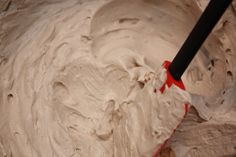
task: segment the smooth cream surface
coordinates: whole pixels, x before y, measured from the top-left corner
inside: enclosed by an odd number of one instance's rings
[[[31,157],[36,156],[61,156],[132,157],[151,156],[170,135],[177,124],[181,121],[184,114],[184,103],[189,102],[190,98],[189,94],[175,87],[169,88],[163,95],[159,92],[155,93],[153,89],[159,89],[165,79],[165,71],[159,69],[164,60],[171,60],[174,56],[191,29],[201,12],[197,3],[187,0],[183,1],[125,0],[108,1],[104,0],[96,0],[82,1],[78,0],[62,1],[49,1],[45,1],[36,3],[30,7],[10,13],[1,18],[0,87],[0,157],[9,156]],[[215,156],[230,155],[236,152],[236,139],[235,135],[236,131],[235,112],[235,77],[236,71],[233,65],[236,61],[235,47],[232,43],[235,38],[235,16],[228,12],[226,19],[230,17],[230,25],[222,20],[201,50],[183,77],[187,90],[192,93],[192,104],[198,112],[191,110],[185,121],[168,144],[175,152],[176,156]]]

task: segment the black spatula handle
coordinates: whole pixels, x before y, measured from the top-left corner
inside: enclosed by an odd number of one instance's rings
[[[214,27],[225,11],[232,1],[233,0],[211,0],[208,5],[199,19],[197,23],[186,40],[173,60],[170,66],[169,67],[169,71],[174,79],[176,80],[180,80],[182,75],[187,68],[190,63],[203,43]]]

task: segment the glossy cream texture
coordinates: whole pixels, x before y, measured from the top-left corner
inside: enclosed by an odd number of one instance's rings
[[[130,157],[151,156],[170,135],[184,114],[184,103],[189,102],[191,98],[188,93],[174,87],[169,89],[163,94],[153,91],[162,85],[165,79],[165,71],[159,68],[164,60],[171,60],[186,37],[201,12],[197,3],[188,0],[184,1],[120,0],[110,1],[102,0],[80,1],[70,0],[72,1],[40,1],[18,11],[13,11],[1,18],[0,91],[0,156],[63,156]],[[235,111],[233,94],[235,93],[235,70],[233,66],[235,62],[235,46],[231,43],[235,37],[235,27],[234,15],[228,11],[229,24],[222,20],[217,29],[204,46],[199,54],[190,66],[183,79],[188,91],[194,94],[192,103],[199,113],[191,111],[186,120],[171,140],[168,146],[172,148],[177,156],[204,156],[229,155],[235,152],[235,121],[233,117]],[[198,114],[203,119],[197,120]]]

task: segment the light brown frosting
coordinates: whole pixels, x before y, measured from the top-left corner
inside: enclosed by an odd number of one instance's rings
[[[22,10],[9,13],[1,17],[0,76],[0,156],[17,156],[21,157],[44,156],[61,156],[132,157],[151,156],[155,151],[171,134],[176,125],[182,120],[184,103],[189,102],[192,98],[192,105],[197,109],[198,113],[191,111],[186,120],[171,140],[169,144],[175,152],[176,156],[193,156],[197,154],[201,156],[211,156],[232,154],[236,151],[233,147],[236,143],[227,138],[234,139],[236,130],[234,115],[235,111],[235,77],[236,71],[233,65],[236,61],[235,54],[236,47],[232,44],[235,37],[235,15],[228,11],[184,75],[183,80],[188,91],[192,93],[192,97],[186,92],[174,87],[167,89],[164,94],[152,92],[155,88],[159,88],[165,80],[165,71],[159,68],[164,60],[171,60],[178,50],[199,16],[201,12],[199,4],[188,0],[181,1],[127,0],[118,0],[64,1],[50,1],[38,2]],[[193,116],[198,114],[205,122],[195,123]],[[231,132],[221,138],[218,129],[223,132]],[[218,138],[216,142],[211,140],[211,135]],[[222,131],[223,123],[230,127],[226,128]],[[229,23],[224,21],[228,19]]]

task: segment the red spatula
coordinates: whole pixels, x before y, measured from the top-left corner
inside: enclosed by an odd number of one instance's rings
[[[216,24],[232,1],[233,0],[211,0],[208,5],[199,19],[197,23],[189,35],[177,54],[174,58],[172,62],[166,61],[164,62],[163,66],[167,71],[167,77],[166,81],[162,87],[161,86],[160,91],[163,93],[165,90],[166,85],[170,88],[173,84],[183,90],[185,90],[185,88],[183,82],[181,81],[181,77],[189,65],[201,46]],[[153,156],[153,157],[157,157],[160,154],[161,150],[164,146],[168,139],[167,139],[161,147],[157,150]],[[186,114],[188,110],[188,105],[186,104],[184,109]],[[179,124],[177,124],[176,127],[177,128]]]

